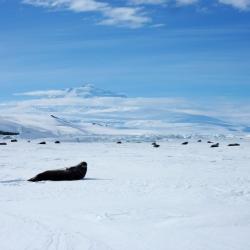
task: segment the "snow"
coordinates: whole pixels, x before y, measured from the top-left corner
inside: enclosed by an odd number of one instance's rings
[[[90,249],[95,250],[111,249],[166,250],[246,250],[250,249],[249,237],[250,229],[250,173],[249,169],[250,129],[249,103],[238,103],[214,100],[210,102],[194,102],[180,98],[133,98],[96,88],[88,84],[80,87],[61,90],[45,90],[22,93],[26,99],[0,103],[0,130],[10,132],[19,132],[18,136],[0,136],[0,142],[7,142],[8,146],[0,145],[0,250],[61,250],[65,249],[78,250]],[[26,180],[45,170],[72,166],[82,161],[88,162],[88,172],[85,180],[69,182],[51,182],[31,183]],[[206,139],[221,143],[219,148],[211,148]],[[154,139],[161,144],[160,148],[153,148],[151,143]],[[228,147],[227,143],[240,143],[241,147]],[[189,144],[185,146],[181,145],[184,138],[189,140]],[[39,140],[47,140],[47,145],[38,145]],[[10,138],[18,138],[18,143],[10,143]],[[54,140],[60,140],[62,144],[54,144]],[[203,139],[202,143],[197,142],[198,137]],[[122,140],[122,144],[116,144],[116,140]]]
[[[202,102],[180,98],[156,98],[128,97],[105,90],[97,88],[92,85],[87,84],[79,87],[61,90],[46,90],[23,93],[25,99],[0,103],[0,130],[6,130],[12,132],[19,132],[21,138],[27,139],[48,138],[58,138],[62,140],[75,141],[79,138],[83,142],[89,136],[93,139],[106,141],[116,140],[119,135],[121,138],[140,137],[142,141],[149,137],[152,140],[157,137],[168,138],[208,137],[212,136],[217,137],[231,137],[233,136],[237,138],[249,136],[250,127],[249,102],[243,103],[237,103],[218,100],[210,100]]]
[[[36,140],[29,143],[23,140],[0,147],[0,249],[7,250],[42,250],[67,249],[78,250],[89,249],[96,250],[109,249],[126,250],[131,249],[156,250],[250,250],[249,234],[250,230],[250,182],[249,159],[250,141],[246,139],[239,141],[231,140],[220,140],[220,148],[211,148],[206,142],[198,143],[192,139],[187,146],[181,145],[182,140],[172,140],[160,143],[161,148],[153,148],[150,143],[125,143],[121,144],[111,143],[69,143],[55,144],[50,140],[46,145],[38,145]],[[30,183],[25,180],[45,170],[72,166],[84,160],[88,162],[88,172],[85,180],[69,182],[52,182]],[[240,142],[241,147],[226,147],[230,142]]]

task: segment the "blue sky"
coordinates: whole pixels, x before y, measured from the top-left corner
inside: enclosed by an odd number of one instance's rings
[[[81,0],[0,0],[0,99],[7,99],[11,97],[11,93],[41,89],[61,88],[78,86],[84,83],[92,83],[99,87],[125,93],[131,96],[168,96],[201,97],[226,96],[232,98],[248,98],[250,91],[250,0],[216,0],[212,1],[186,0],[173,1],[169,0],[119,0],[115,1]]]

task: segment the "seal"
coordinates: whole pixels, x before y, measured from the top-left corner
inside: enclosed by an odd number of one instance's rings
[[[216,144],[212,144],[210,147],[212,148],[219,147],[219,143],[214,143]]]
[[[44,141],[41,142],[37,144],[44,145],[47,143]]]
[[[187,140],[186,142],[183,142],[182,145],[187,145],[188,144]]]
[[[232,144],[228,144],[228,146],[240,146],[240,144],[236,143],[230,143]]]
[[[29,181],[33,182],[44,181],[49,181],[47,180],[54,181],[67,181],[80,180],[84,178],[87,172],[87,163],[85,162],[81,162],[81,163],[75,166],[64,169],[50,170],[43,172],[28,180]]]

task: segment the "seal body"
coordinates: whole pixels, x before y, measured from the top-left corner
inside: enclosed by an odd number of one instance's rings
[[[228,144],[228,146],[240,146],[240,144],[236,143],[231,143],[233,144]]]
[[[51,180],[49,181],[67,181],[80,180],[84,178],[87,172],[87,164],[86,162],[82,162],[82,163],[72,167],[64,169],[51,170],[43,172],[28,180],[34,182]]]

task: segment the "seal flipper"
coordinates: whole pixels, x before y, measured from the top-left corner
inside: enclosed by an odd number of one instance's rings
[[[36,177],[32,177],[34,178],[28,179],[28,181],[33,182],[37,182],[38,180],[37,181]]]
[[[35,182],[42,181],[43,180],[41,174],[39,174],[34,177],[30,179],[27,180],[31,182]]]

